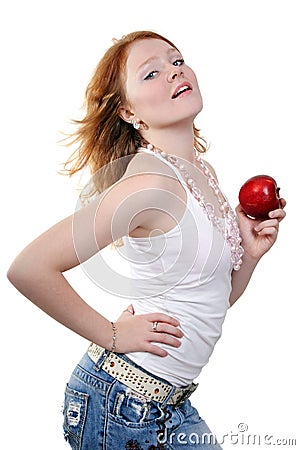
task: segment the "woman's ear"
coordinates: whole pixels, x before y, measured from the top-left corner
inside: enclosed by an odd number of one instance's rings
[[[119,115],[124,121],[128,123],[132,123],[134,117],[134,113],[133,113],[128,109],[127,108],[122,106],[122,107],[119,108]]]

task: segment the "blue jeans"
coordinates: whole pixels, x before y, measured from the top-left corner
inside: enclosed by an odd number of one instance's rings
[[[95,364],[86,353],[74,370],[65,390],[63,434],[73,450],[153,450],[157,449],[174,450],[192,449],[213,450],[222,450],[204,421],[188,399],[177,405],[168,405],[167,402],[175,390],[175,385],[169,396],[163,404],[142,396],[114,378],[100,368],[107,355],[105,351]],[[125,361],[130,361],[126,355],[119,354]],[[132,363],[141,370],[148,374],[143,368]]]

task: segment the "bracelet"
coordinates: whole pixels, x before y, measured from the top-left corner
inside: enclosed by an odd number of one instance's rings
[[[116,347],[116,343],[117,335],[116,337],[117,330],[115,325],[114,322],[111,322],[112,327],[113,331],[113,336],[112,338],[113,342],[111,352],[115,352]]]

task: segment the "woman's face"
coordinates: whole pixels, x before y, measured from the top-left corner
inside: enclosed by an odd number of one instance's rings
[[[195,75],[191,68],[186,65],[181,54],[165,41],[151,38],[134,42],[130,47],[127,60],[126,71],[127,75],[125,91],[128,103],[128,108],[134,117],[147,124],[149,128],[160,129],[184,122],[191,123],[202,108],[202,99],[197,80]]]

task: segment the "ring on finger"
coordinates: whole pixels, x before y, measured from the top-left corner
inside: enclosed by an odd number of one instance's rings
[[[152,331],[156,332],[157,330],[158,322],[156,321],[155,320],[152,324]]]

